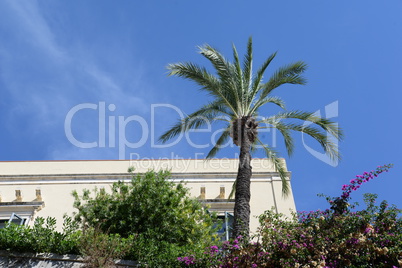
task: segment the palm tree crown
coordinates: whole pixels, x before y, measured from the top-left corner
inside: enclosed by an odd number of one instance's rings
[[[282,181],[282,188],[285,195],[289,192],[287,173],[275,150],[267,144],[263,143],[258,137],[258,129],[269,128],[275,128],[282,134],[288,155],[292,155],[294,144],[291,134],[292,131],[299,131],[307,134],[319,142],[323,149],[331,159],[340,159],[336,144],[328,137],[327,133],[337,140],[342,139],[342,133],[337,124],[327,119],[319,117],[313,113],[300,111],[285,111],[285,105],[282,99],[271,95],[272,91],[283,84],[298,84],[303,85],[307,82],[302,75],[307,66],[304,62],[299,61],[282,67],[275,71],[267,81],[263,83],[263,75],[275,56],[276,52],[269,56],[258,70],[254,74],[252,68],[253,55],[252,46],[252,38],[249,38],[246,53],[241,64],[235,45],[233,45],[233,62],[228,61],[219,51],[209,45],[199,46],[200,54],[210,61],[217,73],[212,74],[205,68],[193,63],[177,63],[168,65],[169,75],[174,75],[194,81],[205,91],[213,97],[213,101],[203,106],[198,110],[186,116],[160,137],[161,142],[165,142],[183,132],[201,127],[208,122],[221,121],[227,122],[224,130],[207,156],[207,158],[213,158],[230,137],[235,144],[239,146],[241,151],[240,160],[239,175],[242,168],[248,168],[251,159],[250,152],[258,148],[262,148],[268,158],[270,158]],[[260,108],[269,103],[279,106],[283,111],[267,117],[257,116]],[[245,177],[251,177],[251,166],[249,174]],[[306,126],[305,121],[313,123]],[[239,190],[236,185],[236,196]]]

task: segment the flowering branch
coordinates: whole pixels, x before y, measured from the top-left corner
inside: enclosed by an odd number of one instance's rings
[[[328,200],[331,205],[331,208],[335,213],[342,214],[346,211],[348,204],[347,202],[350,198],[350,194],[360,188],[362,184],[369,181],[373,179],[383,172],[387,172],[394,164],[387,164],[389,165],[378,166],[376,170],[369,172],[365,172],[361,175],[357,175],[356,178],[351,180],[350,184],[346,184],[342,186],[342,196],[334,198],[329,198]]]

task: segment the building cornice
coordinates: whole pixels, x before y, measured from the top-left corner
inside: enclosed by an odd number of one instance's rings
[[[238,159],[211,159],[207,161],[202,159],[170,159],[148,160],[120,160],[100,161],[96,160],[90,161],[38,161],[16,162],[0,162],[0,175],[48,175],[57,174],[61,175],[80,174],[119,174],[127,172],[129,168],[134,168],[135,172],[143,173],[151,169],[158,170],[168,170],[173,174],[183,174],[230,173],[237,173],[238,169]],[[271,161],[267,159],[259,159],[257,158],[252,160],[251,164],[253,168],[253,173],[266,172],[276,172]],[[283,162],[286,168],[285,159]]]

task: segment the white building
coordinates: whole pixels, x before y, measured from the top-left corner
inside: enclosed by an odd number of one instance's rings
[[[210,209],[221,215],[228,213],[233,213],[234,200],[227,199],[237,174],[238,166],[238,161],[233,159],[213,159],[208,161],[183,159],[162,160],[135,160],[85,161],[56,161],[0,162],[0,225],[8,221],[13,213],[19,216],[23,224],[32,224],[36,216],[47,217],[55,217],[60,226],[63,221],[63,214],[72,215],[74,210],[72,193],[74,189],[80,194],[83,189],[91,189],[95,187],[109,189],[111,184],[119,180],[130,180],[131,176],[127,171],[129,167],[135,167],[135,173],[142,173],[152,169],[158,170],[163,169],[171,169],[172,179],[177,182],[184,181],[190,190],[191,195],[210,205]],[[258,221],[256,217],[265,211],[273,208],[277,211],[289,216],[291,211],[295,211],[295,205],[292,192],[286,198],[282,196],[282,189],[279,174],[275,172],[271,162],[266,159],[252,159],[253,175],[251,181],[251,216],[250,229],[254,232],[258,226]]]

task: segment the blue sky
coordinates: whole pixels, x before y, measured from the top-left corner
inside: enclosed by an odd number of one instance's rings
[[[276,90],[273,94],[284,98],[289,109],[320,111],[323,116],[327,107],[344,131],[345,139],[339,144],[343,159],[337,166],[330,165],[310,153],[306,147],[318,150],[317,145],[295,133],[296,151],[293,157],[287,157],[279,136],[272,138],[271,133],[264,134],[266,142],[276,141],[277,149],[282,152],[292,173],[292,185],[298,210],[326,209],[325,201],[315,194],[339,195],[341,186],[355,176],[383,164],[394,163],[394,168],[390,172],[367,184],[352,196],[358,202],[364,192],[376,193],[383,199],[402,207],[401,154],[402,150],[400,116],[402,44],[402,4],[400,0],[376,1],[241,1],[237,0],[203,1],[89,1],[34,1],[2,0],[0,4],[0,161],[94,159],[145,158],[177,157],[182,158],[203,158],[211,147],[195,148],[189,142],[200,145],[212,144],[209,133],[193,133],[174,146],[162,148],[152,141],[169,128],[180,116],[173,107],[184,113],[192,112],[210,99],[192,83],[175,77],[167,77],[166,64],[182,61],[189,61],[211,67],[197,52],[197,46],[207,43],[217,48],[230,59],[232,42],[243,55],[248,36],[252,36],[254,43],[254,65],[256,69],[274,50],[279,52],[267,73],[282,65],[299,60],[305,61],[310,67],[305,75],[308,80],[307,86],[285,86]],[[232,158],[236,156],[236,148],[229,146],[217,156]],[[79,148],[71,141],[71,137],[93,148]],[[264,113],[268,115],[276,110],[268,106]],[[130,142],[132,148],[124,147],[123,141]],[[70,138],[66,132],[66,123],[71,131]]]

